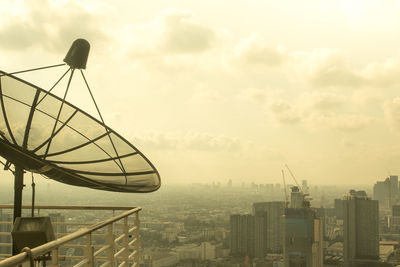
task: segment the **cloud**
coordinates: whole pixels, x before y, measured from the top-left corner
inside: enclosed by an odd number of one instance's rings
[[[347,63],[344,55],[337,51],[329,49],[315,49],[310,52],[293,52],[292,57],[296,66],[297,70],[301,76],[305,76],[307,81],[312,85],[318,87],[360,87],[364,82],[363,77],[358,73],[350,68]]]
[[[65,51],[65,40],[74,40],[77,38],[83,37],[92,41],[107,40],[107,34],[102,30],[101,23],[100,13],[93,13],[98,10],[94,7],[88,8],[81,5],[79,1],[59,2],[54,2],[46,0],[40,1],[27,1],[22,3],[15,1],[14,5],[11,5],[1,12],[2,19],[0,23],[0,48],[11,50],[21,50],[36,46],[40,46],[53,51]],[[22,11],[15,10],[20,8]]]
[[[312,113],[309,118],[310,126],[316,129],[325,128],[338,130],[346,132],[353,132],[358,131],[364,128],[371,123],[372,119],[366,116],[355,114],[346,114],[324,113]]]
[[[272,47],[265,41],[254,35],[248,38],[244,39],[236,46],[234,50],[236,59],[240,65],[249,66],[267,66],[271,67],[278,66],[285,60],[285,54],[283,48],[279,47]]]
[[[136,134],[134,139],[136,144],[147,149],[164,150],[168,150],[175,151],[176,149],[198,151],[209,151],[230,152],[239,151],[243,148],[243,144],[238,138],[230,137],[223,135],[214,135],[206,133],[195,133],[191,132],[183,133],[165,133],[145,132],[147,133]]]
[[[238,94],[237,98],[249,101],[254,101],[260,103],[265,103],[268,99],[270,94],[265,90],[260,89],[256,88],[247,88]]]
[[[382,91],[371,88],[363,88],[356,90],[352,93],[351,102],[357,105],[362,105],[369,106],[372,104],[381,103],[384,98]]]
[[[350,150],[357,150],[357,152],[361,150],[364,151],[365,151],[369,148],[364,143],[348,139],[349,138],[342,138],[341,141],[342,148],[343,147]]]
[[[153,19],[146,23],[125,26],[122,32],[126,39],[127,49],[124,53],[131,59],[127,64],[133,64],[140,68],[146,67],[164,73],[185,76],[187,71],[192,71],[199,67],[209,70],[217,65],[214,57],[210,57],[210,54],[214,52],[219,40],[222,35],[222,31],[216,28],[207,25],[198,21],[190,11],[182,10],[174,8],[168,8],[157,14]]]
[[[175,9],[168,9],[160,13],[157,19],[161,23],[162,31],[161,41],[159,45],[163,51],[173,53],[196,53],[203,52],[211,48],[216,40],[216,35],[213,29],[194,20],[192,13],[183,10]]]
[[[396,131],[400,131],[400,97],[397,97],[390,101],[386,101],[383,106],[383,109],[386,121],[390,128],[391,128]]]
[[[370,85],[380,88],[387,87],[398,87],[400,84],[400,59],[388,59],[382,62],[376,62],[370,63],[363,69],[362,73],[367,80]]]
[[[131,56],[140,59],[152,57],[157,57],[169,55],[196,55],[211,49],[217,42],[219,33],[217,29],[198,22],[190,11],[182,10],[174,8],[169,8],[162,11],[154,17],[154,19],[147,23],[134,26],[128,29],[129,33],[128,36],[131,48]]]
[[[301,98],[301,102],[308,106],[312,109],[315,110],[328,110],[337,108],[343,106],[345,101],[343,96],[328,92],[311,92],[313,93],[305,94],[299,98]]]
[[[301,115],[298,110],[287,102],[282,100],[276,100],[269,103],[269,109],[270,111],[278,122],[285,124],[293,124],[297,123],[302,119]]]
[[[307,82],[314,87],[319,87],[323,88],[328,87],[363,88],[373,88],[380,89],[386,87],[400,87],[400,81],[398,78],[400,75],[400,60],[396,58],[387,59],[381,62],[370,62],[358,68],[351,66],[348,62],[347,56],[342,52],[330,49],[315,49],[310,52],[304,52],[296,51],[292,52],[290,57],[292,61],[292,65],[300,78],[304,77]]]
[[[331,93],[322,93],[312,92],[314,93],[304,94],[295,99],[290,103],[285,100],[279,99],[267,102],[267,106],[270,113],[277,122],[290,125],[299,124],[307,129],[315,131],[315,130],[330,129],[346,132],[354,132],[362,129],[369,125],[373,120],[369,117],[361,114],[343,113],[343,110],[337,110],[345,104],[345,97]]]
[[[222,99],[221,94],[216,90],[204,89],[196,92],[192,95],[193,100],[203,103],[211,103],[216,102]]]

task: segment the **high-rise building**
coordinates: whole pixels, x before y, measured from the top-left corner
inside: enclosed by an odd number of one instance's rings
[[[260,258],[262,258],[266,256],[267,250],[267,212],[260,212],[254,215],[254,240],[255,244],[254,245],[254,256]]]
[[[285,209],[284,242],[284,257],[285,267],[323,267],[323,221],[316,216],[315,210],[311,209],[309,202],[305,199],[305,195],[296,187],[292,187],[292,197],[290,207]]]
[[[308,193],[309,187],[308,189],[308,184],[307,180],[302,180],[302,190],[303,192]]]
[[[300,191],[299,187],[295,186],[291,188],[291,195],[290,208],[302,208],[304,204],[304,196],[302,192]]]
[[[372,200],[366,195],[365,191],[357,191],[351,190],[349,195],[345,197],[343,202],[344,220],[344,248],[343,250],[345,267],[355,267],[375,262],[379,259],[379,209],[377,200]]]
[[[255,256],[255,217],[249,214],[243,215],[236,215],[230,215],[230,227],[231,249],[231,253],[234,255],[242,255]]]
[[[395,232],[399,232],[400,228],[400,205],[395,205],[393,206],[392,207],[392,215],[390,218],[390,223],[389,225],[390,231]]]
[[[343,220],[343,199],[335,199],[334,202],[334,206],[336,219],[341,220]]]
[[[67,233],[67,231],[65,221],[65,217],[60,213],[51,213],[47,215],[49,216],[52,223],[54,232],[57,234],[63,234]]]
[[[373,188],[373,197],[374,199],[379,201],[379,206],[383,208],[385,208],[389,207],[389,203],[390,187],[390,183],[389,179],[384,180],[386,181],[377,181]]]
[[[7,213],[0,209],[0,222],[2,222],[5,224],[0,224],[0,232],[11,232],[11,231],[12,223],[11,225],[12,219],[12,215],[11,213]],[[5,244],[10,244],[11,242],[11,235],[0,235],[0,243]],[[11,254],[11,245],[10,247],[6,246],[0,246],[0,254]],[[10,222],[10,224],[6,224],[5,222]]]
[[[283,219],[284,213],[285,203],[282,201],[272,201],[270,202],[258,202],[253,204],[253,213],[255,216],[260,215],[266,212],[266,251],[274,253],[282,253],[283,249],[283,231],[284,217]]]
[[[395,205],[393,206],[392,207],[392,216],[400,216],[400,205]]]
[[[400,198],[399,195],[399,185],[398,176],[391,175],[383,181],[377,181],[373,188],[373,197],[374,199],[379,201],[379,206],[384,209],[391,209],[392,206],[397,204],[398,203]]]
[[[398,176],[391,175],[389,178],[390,182],[390,195],[391,199],[390,200],[390,206],[396,205],[399,199],[399,190],[398,186],[399,184],[398,180]]]

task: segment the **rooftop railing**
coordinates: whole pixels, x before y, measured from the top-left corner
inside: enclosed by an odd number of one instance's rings
[[[142,208],[120,207],[100,207],[78,206],[36,206],[37,214],[42,210],[68,210],[93,211],[100,210],[113,212],[113,217],[90,225],[86,222],[53,222],[53,227],[63,227],[70,226],[75,228],[85,226],[72,233],[66,233],[60,232],[56,233],[57,239],[0,261],[0,267],[18,266],[24,263],[27,267],[31,261],[45,261],[50,262],[50,266],[54,267],[65,266],[72,266],[76,267],[83,266],[113,266],[111,267],[139,266],[139,244],[140,240],[139,229],[140,225],[139,218],[139,212]],[[9,209],[14,207],[9,205],[0,205],[0,209]],[[0,247],[11,246],[11,243],[0,243]],[[9,236],[10,232],[0,232],[0,236]],[[115,211],[120,211],[125,210],[122,214],[115,215]],[[11,224],[11,222],[0,222],[2,224]],[[76,253],[67,253],[72,249]],[[28,206],[22,206],[26,209],[31,208]],[[9,255],[0,255],[4,257]]]

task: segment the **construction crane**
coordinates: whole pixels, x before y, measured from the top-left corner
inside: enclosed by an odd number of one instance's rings
[[[284,187],[285,193],[285,207],[288,208],[289,200],[287,191],[285,179],[284,171],[282,168],[281,172],[282,170],[282,175]]]
[[[297,181],[295,177],[291,171],[287,164],[285,164],[285,166],[288,170],[291,176],[300,190],[302,192],[303,192],[302,188]]]
[[[303,206],[306,207],[310,207],[310,201],[313,199],[308,196],[310,195],[303,190],[305,189],[301,187],[297,181],[295,177],[291,171],[287,164],[285,164],[285,166],[289,172],[303,196]]]

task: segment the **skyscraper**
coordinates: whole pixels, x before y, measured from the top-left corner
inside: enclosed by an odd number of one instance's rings
[[[302,192],[300,191],[299,187],[295,186],[291,188],[291,193],[290,208],[303,208],[304,202],[304,196]]]
[[[254,253],[255,257],[262,258],[266,256],[267,250],[267,226],[268,228],[267,221],[267,212],[260,212],[254,215],[254,235],[255,233],[254,242],[255,242],[254,247]]]
[[[296,187],[292,187],[292,196],[290,208],[285,208],[285,223],[284,228],[285,232],[284,237],[284,257],[285,267],[323,267],[323,221],[316,217],[316,212],[310,208],[310,203],[305,199],[305,195]]]
[[[379,206],[382,208],[387,209],[391,209],[392,206],[397,204],[399,200],[399,187],[398,176],[391,175],[391,176],[387,178],[383,181],[377,181],[373,188],[373,197],[374,199],[379,201]]]
[[[364,191],[357,191],[351,190],[349,195],[345,197],[343,202],[344,220],[344,261],[345,267],[355,267],[361,265],[361,264],[372,263],[379,259],[379,212],[378,201],[369,199]]]
[[[273,201],[269,202],[258,202],[253,204],[253,214],[256,216],[262,214],[266,212],[266,251],[276,253],[282,253],[283,247],[283,229],[284,217],[283,219],[285,205],[283,201]]]
[[[334,206],[336,219],[341,220],[343,219],[343,199],[335,199],[334,202]]]
[[[12,219],[12,214],[10,213],[5,213],[1,208],[0,211],[0,222],[10,222],[10,224],[0,224],[0,232],[11,232],[11,228],[12,224],[11,225]],[[11,243],[11,236],[9,235],[3,235],[1,236],[0,237],[0,243],[7,244]],[[4,246],[0,246],[0,254],[10,254],[11,252],[11,247]]]
[[[230,215],[230,225],[231,247],[231,254],[236,255],[247,255],[251,257],[255,255],[255,217],[249,214],[243,215],[236,215]]]
[[[398,201],[399,197],[398,196],[399,192],[398,187],[398,176],[391,175],[389,178],[390,182],[390,195],[391,199],[390,200],[390,206],[396,205]]]
[[[384,180],[386,181],[377,181],[373,188],[373,197],[374,199],[379,201],[379,206],[383,208],[387,208],[389,207],[390,191],[390,183],[389,179]]]

